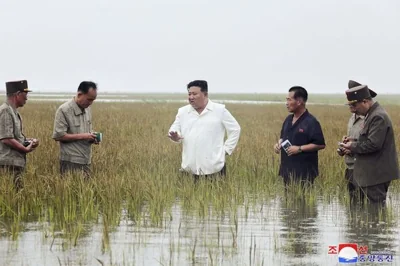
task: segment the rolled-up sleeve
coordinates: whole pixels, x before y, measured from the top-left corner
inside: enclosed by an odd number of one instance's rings
[[[67,134],[68,129],[68,125],[64,112],[59,108],[56,112],[54,124],[53,136],[52,137],[53,139],[57,139],[62,137]]]
[[[3,139],[9,139],[14,138],[14,125],[12,117],[10,113],[5,109],[3,109],[0,114],[0,140]]]

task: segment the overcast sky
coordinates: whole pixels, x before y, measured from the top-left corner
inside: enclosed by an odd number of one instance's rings
[[[185,92],[186,84],[193,79],[206,79],[209,83],[209,92],[286,92],[293,85],[303,85],[309,92],[342,93],[346,89],[348,80],[353,79],[368,85],[379,93],[397,93],[400,85],[400,0],[334,0],[330,1],[312,0],[269,0],[251,1],[219,0],[210,1],[182,0],[139,0],[70,0],[66,1],[22,0],[2,0],[0,5],[0,79],[4,90],[6,80],[27,79],[31,88],[37,91],[75,91],[81,80],[92,80],[97,82],[101,91],[118,92]]]

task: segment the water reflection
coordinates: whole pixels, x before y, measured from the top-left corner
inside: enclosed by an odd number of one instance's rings
[[[372,205],[361,206],[349,205],[346,208],[346,215],[348,219],[346,234],[347,243],[356,243],[359,245],[368,246],[368,252],[375,251],[373,252],[387,251],[392,254],[394,254],[400,249],[397,243],[399,236],[399,228],[396,228],[397,222],[394,217],[393,207],[398,209],[398,206],[389,206],[383,207]]]
[[[283,197],[282,202],[281,219],[283,223],[281,237],[287,241],[283,252],[289,256],[292,256],[296,258],[308,257],[317,254],[319,231],[316,221],[318,214],[316,203],[314,200],[307,200],[303,197]]]
[[[24,221],[19,221],[24,230],[14,242],[10,236],[10,221],[1,218],[3,235],[0,239],[0,261],[5,265],[60,265],[100,265],[100,261],[106,265],[268,265],[338,265],[337,255],[327,255],[328,246],[346,242],[369,246],[369,250],[378,251],[389,250],[394,253],[399,250],[400,232],[398,222],[399,199],[394,199],[391,205],[385,210],[352,209],[335,199],[328,203],[319,198],[314,198],[307,194],[300,197],[280,197],[253,205],[243,205],[225,212],[215,212],[211,206],[208,210],[208,216],[201,218],[195,212],[189,214],[182,206],[182,202],[177,201],[164,217],[162,226],[151,226],[151,223],[137,223],[130,220],[127,211],[121,210],[121,221],[118,226],[106,230],[102,219],[83,225],[75,245],[68,244],[72,239],[65,239],[62,234],[56,234],[54,239],[46,233],[52,225],[41,218],[24,216]],[[400,263],[396,256],[392,264]],[[105,240],[109,249],[104,248]],[[141,215],[146,219],[146,213]]]

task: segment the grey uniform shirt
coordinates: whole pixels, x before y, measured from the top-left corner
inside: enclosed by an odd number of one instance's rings
[[[16,109],[15,109],[7,103],[3,103],[0,107],[0,140],[5,139],[15,139],[22,144],[24,143],[25,137],[22,132],[22,121],[20,116]],[[9,165],[14,166],[25,167],[26,163],[26,154],[14,149],[0,141],[0,165]]]
[[[53,139],[59,138],[67,134],[71,134],[88,133],[92,132],[92,116],[90,107],[82,109],[78,106],[74,99],[69,100],[71,101],[66,102],[59,107],[56,112],[54,124]],[[60,160],[81,164],[91,164],[91,147],[92,143],[87,140],[75,140],[77,141],[63,142],[60,141]]]
[[[353,114],[350,118],[348,123],[347,132],[347,136],[348,136],[354,139],[358,139],[360,134],[361,129],[362,131],[362,126],[364,122],[364,116],[361,116]],[[355,158],[354,156],[345,155],[345,162],[347,166],[348,169],[352,169],[354,168]]]

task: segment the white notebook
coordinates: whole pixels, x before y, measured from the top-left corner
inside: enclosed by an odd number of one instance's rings
[[[292,147],[292,145],[289,140],[286,140],[282,142],[281,145],[281,146],[285,151],[287,154],[287,150],[291,145]]]

